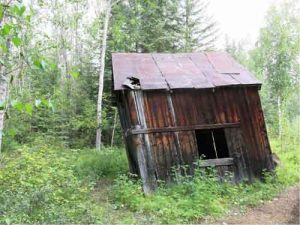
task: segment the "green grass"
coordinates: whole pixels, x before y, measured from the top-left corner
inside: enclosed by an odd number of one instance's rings
[[[100,153],[90,149],[78,150],[65,149],[63,145],[52,140],[50,144],[44,144],[45,141],[40,140],[28,146],[20,146],[13,151],[8,151],[1,155],[0,162],[0,224],[23,223],[33,224],[34,223],[68,224],[72,223],[81,224],[101,223],[108,216],[106,214],[107,202],[101,203],[97,202],[93,197],[95,186],[98,180],[103,179],[113,180],[120,174],[128,173],[128,166],[125,151],[122,149],[104,149]]]
[[[128,171],[128,164],[125,151],[124,149],[112,148],[107,148],[97,151],[88,149],[81,151],[80,155],[77,159],[75,163],[75,172],[77,176],[81,179],[87,179],[91,181],[96,181],[104,177],[113,179],[114,178],[121,174],[126,174]]]
[[[299,150],[299,144],[296,142],[290,142],[286,144],[284,149],[281,148],[278,141],[272,141],[272,150],[277,153],[281,160],[281,164],[276,170],[276,176],[265,174],[265,182],[257,181],[251,185],[247,184],[234,185],[229,182],[219,183],[215,177],[212,170],[209,176],[198,173],[192,180],[188,177],[181,178],[179,183],[169,188],[160,188],[157,192],[150,196],[144,196],[142,192],[140,181],[134,181],[126,176],[122,176],[115,180],[112,196],[116,205],[121,208],[126,208],[132,211],[154,216],[155,218],[155,223],[172,224],[197,222],[205,219],[216,218],[224,215],[233,208],[239,208],[243,211],[246,206],[255,206],[274,197],[287,187],[299,183],[299,165],[300,161]]]
[[[283,186],[289,186],[299,182],[300,166],[300,144],[299,140],[288,140],[280,141],[276,139],[272,139],[271,142],[272,149],[279,157],[281,161],[281,166],[280,164],[277,170],[278,182]]]
[[[99,153],[94,150],[74,150],[66,149],[61,145],[36,143],[30,147],[22,146],[16,150],[5,153],[0,160],[0,223],[64,223],[127,224],[148,223],[163,224],[198,223],[206,219],[222,217],[233,208],[239,208],[243,210],[248,206],[255,206],[274,197],[287,187],[299,183],[299,144],[295,141],[288,141],[283,144],[277,140],[272,140],[272,149],[281,158],[281,164],[277,169],[276,176],[266,175],[266,182],[258,181],[251,185],[243,184],[236,186],[229,182],[219,183],[215,177],[213,169],[207,175],[198,172],[194,178],[186,177],[178,177],[177,183],[167,188],[162,185],[152,196],[144,196],[141,186],[141,181],[128,176],[128,166],[125,151],[121,149],[105,149]]]

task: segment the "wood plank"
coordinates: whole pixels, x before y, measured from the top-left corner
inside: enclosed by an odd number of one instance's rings
[[[175,139],[176,153],[176,158],[177,164],[183,164],[182,149],[180,145],[178,132],[174,132]],[[173,104],[172,97],[170,93],[167,93],[167,99],[168,105],[171,115],[174,126],[177,126],[177,122],[175,113]]]
[[[246,167],[246,168],[249,180],[251,183],[254,179],[254,176],[252,168],[254,162],[252,156],[252,152],[256,150],[254,146],[253,145],[253,135],[251,132],[251,127],[250,120],[251,114],[250,116],[251,111],[247,106],[244,93],[243,88],[237,88],[237,99],[238,113],[240,117],[241,127],[241,132],[240,132],[243,143],[243,149],[242,147],[243,157],[245,161]]]
[[[179,139],[181,146],[182,155],[183,161],[183,165],[189,165],[193,170],[195,160],[199,159],[197,143],[194,131],[182,131],[177,133],[179,133]]]
[[[257,90],[256,89],[252,89],[251,101],[256,103],[255,104],[255,108],[253,109],[255,113],[256,128],[258,135],[259,133],[260,140],[260,144],[262,148],[262,152],[261,150],[262,155],[261,160],[262,158],[263,169],[272,170],[274,169],[273,160],[271,160],[271,154],[272,156],[271,148],[269,142],[266,128],[261,104],[259,95]]]
[[[200,161],[198,166],[201,167],[218,166],[226,166],[233,165],[233,158],[218,158],[220,159],[216,159],[200,160]]]
[[[135,142],[136,146],[139,168],[143,183],[143,189],[145,194],[150,194],[155,190],[157,186],[156,173],[155,169],[156,169],[151,150],[149,137],[148,134],[139,134],[134,138],[136,138]],[[137,125],[135,129],[139,130],[143,127],[147,128],[145,117],[143,99],[143,92],[139,90],[129,92],[134,101],[136,108],[138,117],[139,125]]]
[[[235,180],[237,183],[242,181],[244,180],[248,180],[249,178],[244,157],[246,153],[245,152],[245,148],[243,144],[244,143],[242,137],[240,128],[227,128],[229,129],[225,129],[225,134],[228,147],[229,151],[230,157],[234,158],[234,172]]]
[[[199,125],[183,126],[173,127],[153,128],[130,129],[127,131],[127,135],[140,134],[158,133],[165,132],[169,132],[186,131],[190,131],[198,129],[213,129],[222,128],[239,127],[240,125],[240,123],[220,123],[218,124],[207,124]]]

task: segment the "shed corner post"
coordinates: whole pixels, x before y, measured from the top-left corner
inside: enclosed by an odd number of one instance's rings
[[[154,160],[152,154],[150,142],[148,134],[137,134],[133,135],[135,140],[137,153],[138,165],[143,184],[143,188],[145,195],[149,195],[156,190],[157,186],[157,181]],[[143,94],[141,90],[134,90],[130,92],[132,97],[134,100],[137,113],[139,122],[139,125],[134,126],[136,129],[147,128],[144,109],[143,98]]]
[[[157,183],[153,169],[149,164],[150,163],[145,144],[143,134],[133,134],[132,136],[136,151],[137,158],[139,171],[140,176],[142,180],[143,188],[145,195],[150,195],[156,189],[157,185]],[[141,127],[140,125],[136,125],[134,129],[140,129]]]

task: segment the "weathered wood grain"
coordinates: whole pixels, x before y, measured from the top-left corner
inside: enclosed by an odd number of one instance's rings
[[[131,171],[137,171],[133,168],[138,168],[138,173],[145,181],[144,185],[151,190],[156,187],[156,180],[171,181],[172,167],[180,165],[186,165],[193,169],[195,161],[199,160],[198,147],[195,130],[202,129],[224,129],[229,155],[233,160],[232,165],[220,165],[216,166],[220,176],[226,175],[226,171],[233,171],[236,183],[246,180],[251,181],[262,176],[262,170],[273,170],[273,165],[270,156],[271,152],[257,87],[225,87],[213,89],[185,89],[168,91],[164,90],[147,91],[137,90],[131,90],[119,92],[119,109],[122,127],[126,133],[126,140],[130,164],[134,164]],[[153,187],[149,183],[154,183]]]

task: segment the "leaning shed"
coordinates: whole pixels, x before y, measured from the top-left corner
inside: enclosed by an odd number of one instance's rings
[[[262,109],[259,94],[261,83],[248,71],[227,54],[218,52],[211,52],[207,53],[158,54],[128,53],[113,53],[112,58],[114,91],[116,95],[121,123],[124,133],[127,151],[131,172],[140,175],[143,181],[143,188],[146,193],[155,189],[158,180],[171,181],[172,168],[179,165],[188,165],[192,172],[200,158],[204,161],[199,166],[215,166],[220,174],[230,171],[234,173],[234,178],[236,182],[243,180],[251,181],[255,178],[260,178],[264,170],[269,171],[273,169],[273,163]]]

